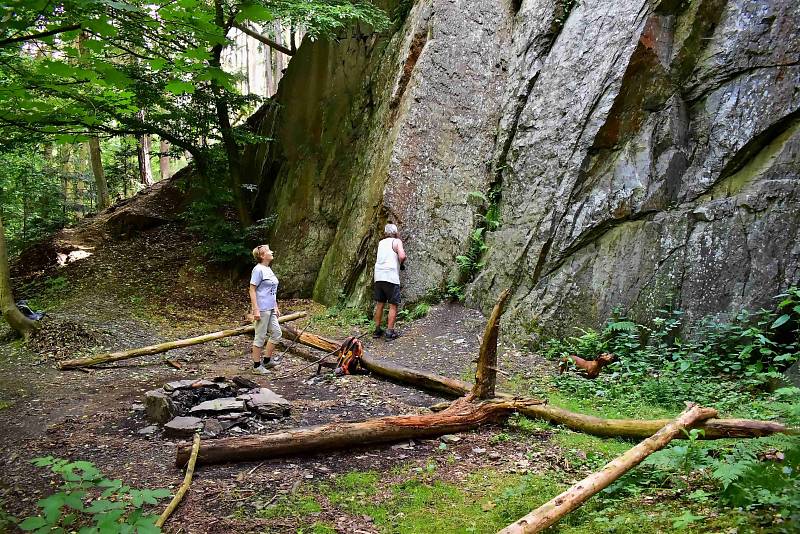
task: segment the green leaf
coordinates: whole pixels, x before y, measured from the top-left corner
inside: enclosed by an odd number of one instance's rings
[[[771,328],[777,328],[784,324],[790,320],[790,316],[789,314],[785,314],[783,315],[782,315],[772,323]]]
[[[148,63],[154,71],[159,71],[164,68],[167,64],[167,60],[162,58],[155,58],[148,61]]]
[[[170,92],[176,95],[186,94],[190,94],[194,93],[195,89],[194,85],[190,83],[177,80],[174,80],[166,85],[165,89]]]
[[[236,18],[240,22],[244,21],[265,22],[273,20],[273,14],[269,9],[262,5],[257,3],[252,3],[247,5],[243,6]]]
[[[18,525],[21,530],[28,531],[32,531],[40,528],[45,526],[49,524],[43,517],[39,516],[35,516],[27,518]]]
[[[98,500],[94,500],[85,510],[86,512],[92,514],[106,512],[112,510],[120,509],[124,508],[124,503],[118,501]]]
[[[89,29],[105,37],[113,37],[117,35],[117,29],[105,20],[95,19],[88,19],[84,21],[84,25]]]

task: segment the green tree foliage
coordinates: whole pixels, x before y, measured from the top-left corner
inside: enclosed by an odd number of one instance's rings
[[[241,94],[236,87],[237,73],[225,71],[221,61],[223,49],[231,43],[231,31],[235,26],[279,20],[305,29],[309,38],[329,37],[355,23],[363,23],[380,30],[389,23],[384,13],[367,2],[338,0],[153,0],[71,0],[55,3],[44,0],[2,0],[0,14],[5,23],[0,31],[0,98],[5,103],[0,112],[0,132],[6,145],[29,142],[31,135],[51,137],[62,142],[84,141],[90,135],[106,136],[155,134],[191,154],[200,174],[211,180],[211,152],[219,148],[224,155],[222,173],[227,177],[242,223],[249,223],[249,214],[244,201],[239,159],[244,145],[261,140],[231,118],[245,116],[256,107],[259,98]]]

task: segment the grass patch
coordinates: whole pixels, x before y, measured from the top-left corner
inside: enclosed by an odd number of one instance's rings
[[[494,532],[521,517],[566,489],[570,481],[562,477],[560,471],[543,474],[524,475],[499,473],[489,470],[482,470],[471,475],[461,483],[455,484],[436,479],[435,472],[426,470],[419,473],[412,469],[408,480],[387,485],[384,490],[379,475],[373,472],[354,472],[317,487],[316,493],[326,496],[333,504],[350,514],[369,515],[381,532],[396,534],[439,534],[445,532],[473,533]],[[639,495],[620,499],[594,498],[580,509],[567,516],[554,528],[554,532],[575,533],[616,532],[622,533],[672,531],[677,529],[688,532],[722,531],[747,524],[747,515],[740,513],[721,514],[685,500],[676,499],[643,502]],[[599,454],[612,456],[629,447],[629,443],[573,436],[563,436],[563,443],[578,447],[595,447]],[[325,524],[317,523],[321,532],[327,532]],[[318,532],[305,527],[298,532]]]
[[[0,400],[0,411],[3,410],[7,409],[14,405],[14,401],[10,401]]]
[[[311,514],[315,514],[320,512],[321,508],[315,497],[311,495],[299,494],[295,494],[281,499],[274,505],[256,511],[256,515],[261,518],[267,519],[277,517],[288,517],[301,518]]]

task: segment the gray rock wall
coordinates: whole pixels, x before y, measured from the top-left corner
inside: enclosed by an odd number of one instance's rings
[[[288,291],[333,303],[344,293],[352,302],[368,302],[373,256],[382,225],[389,220],[399,223],[410,258],[404,286],[405,299],[414,300],[458,275],[454,257],[467,250],[470,231],[480,222],[468,192],[500,188],[501,227],[487,234],[485,265],[468,287],[468,304],[487,309],[505,286],[515,288],[509,314],[516,333],[573,332],[573,327],[597,325],[619,304],[644,321],[666,305],[683,308],[693,317],[770,304],[771,296],[798,280],[800,207],[800,12],[793,1],[697,0],[688,1],[528,0],[521,2],[476,0],[419,0],[403,24],[381,37],[358,37],[334,43],[304,42],[282,81],[278,97],[284,108],[261,123],[278,125],[275,146],[252,156],[259,169],[266,213],[276,213],[276,268]]]

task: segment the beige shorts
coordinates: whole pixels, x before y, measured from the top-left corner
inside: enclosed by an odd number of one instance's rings
[[[271,311],[260,311],[261,319],[255,322],[255,337],[253,343],[254,346],[259,347],[263,347],[268,336],[271,342],[275,343],[280,340],[282,336],[282,332],[279,324],[277,315]]]

